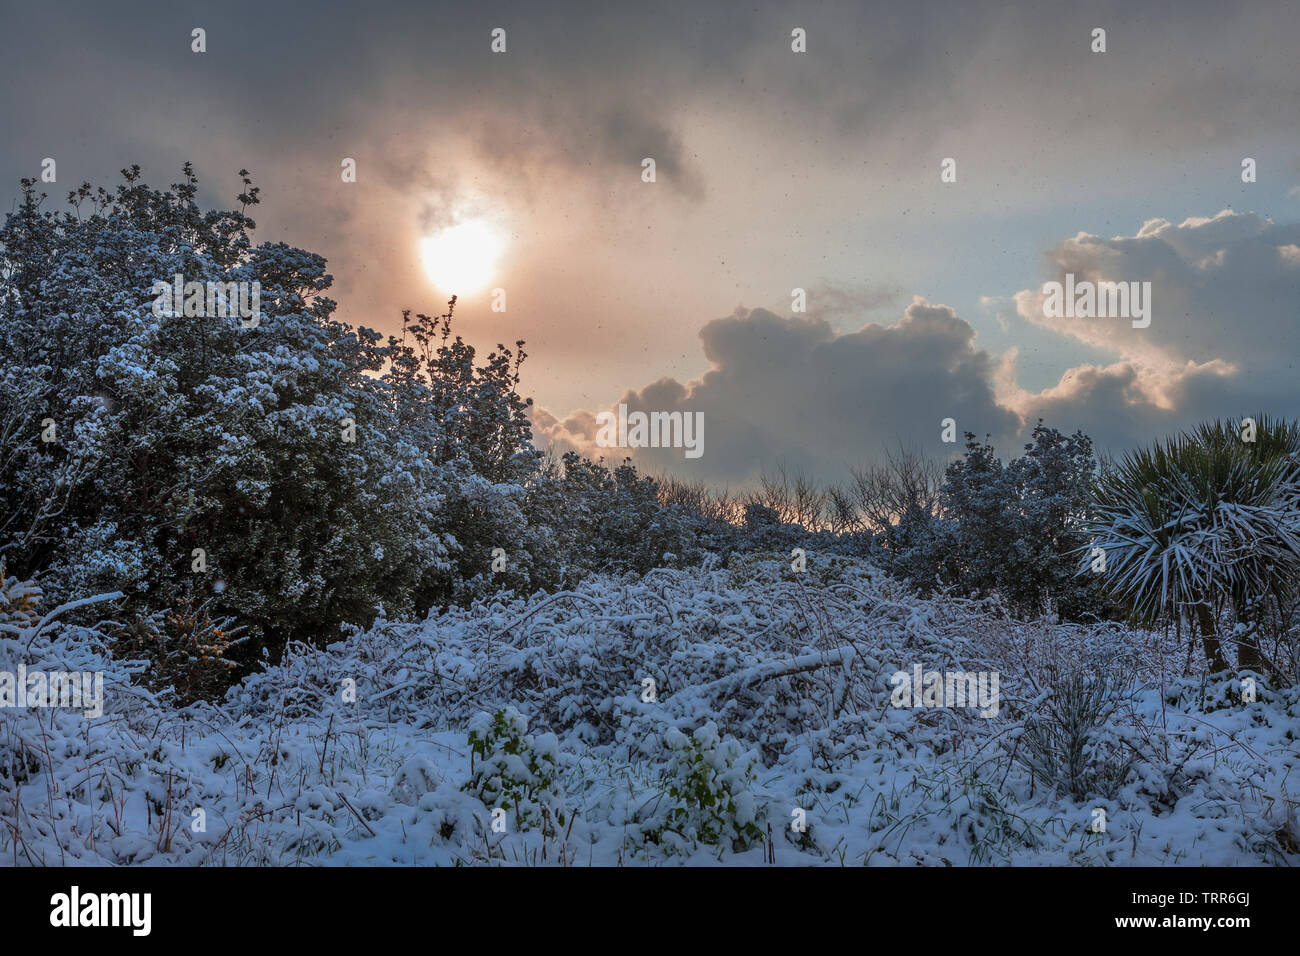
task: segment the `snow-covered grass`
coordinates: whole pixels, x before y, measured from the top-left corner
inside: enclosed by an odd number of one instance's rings
[[[1243,703],[1238,680],[1206,680],[1175,636],[1124,628],[1010,620],[997,604],[942,596],[923,601],[860,561],[810,554],[807,574],[795,575],[782,555],[745,557],[729,570],[656,571],[640,579],[591,578],[575,590],[529,599],[510,595],[415,622],[381,621],[327,648],[291,647],[281,664],[245,680],[221,703],[179,709],[131,684],[131,666],[111,659],[87,630],[51,625],[29,642],[14,627],[0,634],[0,668],[104,670],[105,714],[96,720],[58,709],[0,709],[0,859],[12,864],[412,864],[643,865],[741,863],[864,865],[1242,865],[1300,863],[1300,691],[1259,685],[1257,701]],[[994,718],[970,709],[894,707],[891,674],[923,670],[999,673],[1000,707]]]

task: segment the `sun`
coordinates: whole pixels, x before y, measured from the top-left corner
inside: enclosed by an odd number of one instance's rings
[[[421,240],[420,251],[426,273],[433,284],[443,292],[460,296],[472,294],[483,290],[493,279],[504,244],[499,234],[484,220],[473,219],[448,228]]]

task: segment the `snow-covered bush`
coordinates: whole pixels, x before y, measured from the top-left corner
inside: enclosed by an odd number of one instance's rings
[[[763,840],[764,810],[758,804],[754,790],[757,755],[744,750],[734,738],[720,736],[713,722],[707,721],[689,735],[672,728],[664,735],[664,742],[671,755],[665,772],[666,806],[655,809],[663,815],[663,829],[655,836],[663,843],[670,833],[692,847],[703,844],[734,852],[745,851]]]
[[[1015,754],[1046,785],[1059,787],[1077,801],[1091,796],[1112,797],[1125,782],[1137,755],[1131,745],[1115,732],[1119,718],[1127,716],[1132,690],[1127,678],[1108,665],[1110,659],[1097,656],[1080,661],[1078,666],[1049,665],[1043,673],[1027,675],[1029,680],[1044,689],[1035,709],[1026,716]]]
[[[824,588],[840,585],[850,586],[873,580],[883,580],[883,574],[860,560],[831,552],[810,551],[806,549],[799,570],[795,570],[795,560],[790,552],[753,551],[734,555],[728,563],[729,578],[735,586],[748,586],[766,583],[799,583]]]
[[[471,754],[471,773],[462,789],[474,795],[491,811],[503,809],[519,830],[541,826],[565,826],[565,816],[560,795],[556,790],[559,765],[558,741],[554,734],[543,734],[537,737],[527,733],[528,721],[515,707],[501,707],[490,715],[483,711],[471,721],[468,742]]]
[[[293,638],[331,637],[343,620],[368,621],[377,603],[407,609],[421,577],[441,561],[442,547],[416,480],[427,467],[421,452],[404,438],[384,385],[373,378],[387,357],[377,335],[336,322],[323,258],[282,244],[252,242],[253,221],[242,211],[201,211],[196,203],[198,183],[187,165],[183,180],[165,192],[145,187],[135,166],[116,190],[80,188],[66,213],[45,212],[31,180],[24,181],[22,202],[0,229],[4,266],[0,283],[0,382],[27,376],[27,392],[16,398],[0,388],[0,422],[19,419],[5,480],[17,483],[21,495],[0,494],[21,507],[5,521],[20,533],[3,541],[12,569],[21,575],[41,572],[48,592],[59,601],[99,588],[123,590],[129,615],[167,611],[197,587],[217,617],[234,616],[247,631],[251,653]],[[181,307],[156,309],[155,282],[171,284],[177,274],[187,283],[259,283],[261,304],[255,325],[236,314],[186,315]],[[257,204],[257,192],[244,177],[243,209]]]
[[[0,669],[65,666],[105,671],[106,716],[93,720],[65,710],[0,708],[0,855],[24,863],[296,864],[300,863],[577,864],[712,862],[873,865],[1299,863],[1296,730],[1300,690],[1274,687],[1251,701],[1244,685],[1210,681],[1171,636],[1119,626],[1015,621],[993,601],[917,597],[867,565],[832,582],[733,579],[727,569],[659,571],[641,578],[594,576],[567,592],[530,598],[503,594],[415,622],[382,619],[326,647],[295,643],[281,661],[241,681],[222,702],[184,707],[132,683],[131,666],[109,657],[103,639],[56,616],[30,643],[0,626]],[[1028,732],[1049,715],[1074,670],[1049,679],[1044,661],[1076,662],[1075,672],[1105,651],[1127,682],[1115,708],[1078,708],[1084,781],[1119,757],[1129,769],[1070,793],[1067,758],[1060,787],[1026,762]],[[918,663],[928,669],[999,672],[1001,704],[996,717],[957,707],[893,707],[890,675]],[[39,610],[11,584],[7,624],[30,635]],[[495,805],[506,810],[506,833],[489,825]],[[514,818],[516,800],[537,822],[525,826]]]
[[[196,607],[192,598],[182,598],[175,609],[154,612],[123,625],[110,625],[106,628],[113,638],[112,653],[121,659],[150,661],[149,667],[141,676],[142,683],[153,691],[173,691],[180,705],[221,695],[229,685],[231,672],[236,665],[226,655],[238,642],[238,631],[230,618],[213,620],[206,600]]]
[[[539,488],[539,504],[551,505],[553,533],[561,542],[569,564],[562,583],[569,587],[590,573],[620,574],[626,572],[644,574],[656,568],[696,563],[702,555],[692,536],[684,511],[674,506],[665,507],[660,501],[658,482],[641,474],[627,461],[612,468],[570,453],[563,456],[559,468],[539,478],[537,485],[550,484],[545,491]]]
[[[1013,610],[1024,616],[1034,617],[1049,608],[1070,618],[1095,617],[1101,609],[1091,579],[1076,576],[1078,548],[1084,543],[1083,530],[1096,463],[1091,440],[1080,432],[1067,437],[1039,420],[1024,454],[1003,464],[991,447],[968,432],[965,455],[948,466],[940,494],[942,520],[928,533],[919,527],[901,557],[967,594],[1000,593]],[[913,579],[918,586],[929,587],[935,580]]]

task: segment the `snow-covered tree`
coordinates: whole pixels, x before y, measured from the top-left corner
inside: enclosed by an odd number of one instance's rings
[[[1263,665],[1257,635],[1265,603],[1277,594],[1293,597],[1300,582],[1300,424],[1258,416],[1254,440],[1248,442],[1235,424],[1216,421],[1127,455],[1101,477],[1096,487],[1097,517],[1090,527],[1091,545],[1105,553],[1105,570],[1097,575],[1106,592],[1121,602],[1142,622],[1188,618],[1196,622],[1210,669],[1226,669],[1219,631],[1222,611],[1231,614],[1240,666],[1259,671]],[[1092,573],[1089,558],[1080,574]]]
[[[938,580],[968,594],[1000,592],[1016,610],[1033,616],[1050,605],[1069,618],[1099,613],[1095,589],[1074,574],[1096,465],[1091,439],[1080,432],[1067,436],[1039,421],[1023,454],[1003,464],[991,445],[968,433],[965,455],[948,466],[939,494],[938,515],[918,504],[907,509],[887,536],[896,572],[927,588]]]
[[[0,479],[6,482],[5,542],[15,574],[45,573],[46,587],[61,597],[109,589],[125,590],[138,614],[212,598],[214,615],[233,616],[247,628],[254,648],[295,638],[330,639],[344,620],[368,620],[377,604],[408,608],[417,582],[444,562],[444,544],[418,491],[429,456],[409,441],[378,374],[387,356],[379,335],[334,320],[334,303],[324,295],[332,281],[320,256],[281,244],[253,244],[247,208],[259,200],[245,173],[240,211],[201,211],[196,202],[197,181],[187,164],[182,182],[165,192],[146,187],[134,166],[115,190],[85,186],[70,194],[68,212],[46,212],[31,180],[24,181],[22,202],[0,230],[3,264],[0,292],[0,424],[7,436]],[[258,282],[261,310],[255,323],[227,310],[158,309],[154,283]],[[38,426],[53,421],[53,439]]]
[[[69,195],[68,211],[46,212],[33,180],[24,180],[22,202],[0,230],[0,491],[0,548],[15,574],[41,575],[48,592],[61,598],[114,589],[129,595],[121,626],[126,645],[148,644],[153,621],[176,618],[230,622],[245,662],[293,640],[329,642],[344,622],[367,624],[381,605],[388,615],[419,614],[450,602],[466,603],[504,589],[525,592],[568,586],[592,571],[645,572],[690,546],[682,509],[660,504],[657,484],[626,465],[613,470],[575,459],[547,469],[532,442],[528,400],[518,393],[524,343],[498,347],[483,360],[452,328],[455,298],[442,315],[405,314],[400,339],[337,321],[324,259],[281,243],[254,244],[249,210],[261,197],[244,171],[239,211],[201,211],[196,201],[198,183],[189,165],[169,192],[150,189],[133,166],[115,190],[83,186]],[[157,283],[170,287],[178,274],[185,284],[256,283],[261,311],[253,318],[185,300],[160,307]]]

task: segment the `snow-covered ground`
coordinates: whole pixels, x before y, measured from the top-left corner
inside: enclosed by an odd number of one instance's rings
[[[860,561],[810,554],[807,574],[793,574],[787,557],[740,558],[730,570],[659,571],[640,579],[591,578],[576,591],[449,610],[420,623],[382,621],[324,649],[294,647],[281,664],[246,680],[220,704],[177,709],[130,683],[130,666],[111,659],[80,630],[53,623],[36,636],[15,626],[0,635],[0,669],[105,671],[105,713],[96,720],[66,709],[0,709],[0,859],[9,864],[495,864],[644,865],[687,864],[976,865],[1244,865],[1300,862],[1299,691],[1258,686],[1256,701],[1243,701],[1240,680],[1206,681],[1176,636],[1117,627],[1013,622],[995,605],[948,598],[921,601]],[[897,707],[893,676],[921,670],[999,675],[997,715],[959,707]]]

